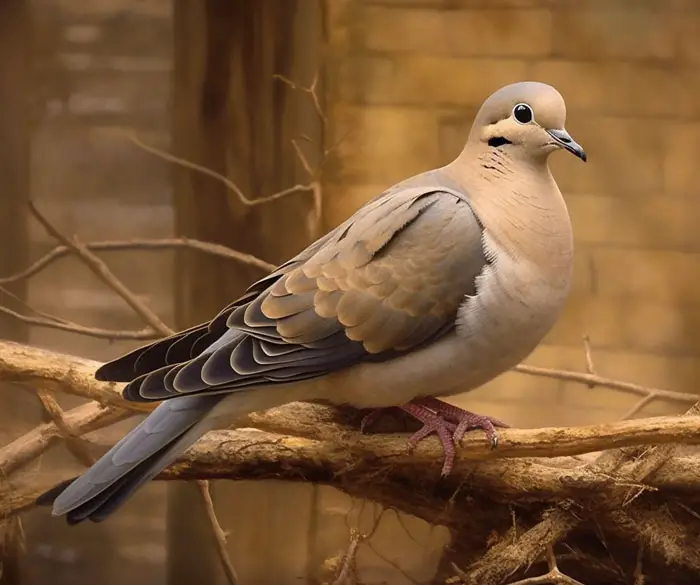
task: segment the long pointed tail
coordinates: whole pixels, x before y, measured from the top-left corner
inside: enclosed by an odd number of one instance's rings
[[[66,515],[69,524],[76,524],[87,519],[97,522],[102,521],[121,506],[137,489],[150,480],[213,427],[213,421],[206,416],[223,399],[223,395],[185,396],[164,402],[81,476],[52,488],[36,500],[41,505],[53,505],[53,516]]]

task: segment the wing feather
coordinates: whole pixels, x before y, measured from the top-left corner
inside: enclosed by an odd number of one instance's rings
[[[229,392],[264,384],[305,380],[361,362],[389,359],[439,338],[454,327],[456,313],[465,296],[474,293],[476,279],[487,262],[481,245],[482,230],[464,195],[440,189],[406,188],[388,192],[367,204],[351,218],[270,274],[252,285],[241,298],[221,311],[212,321],[139,349],[100,368],[98,377],[129,381],[124,396],[131,400],[161,400],[194,393],[209,394]]]

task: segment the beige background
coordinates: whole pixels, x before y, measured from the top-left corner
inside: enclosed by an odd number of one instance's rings
[[[700,146],[700,4],[693,0],[541,0],[329,0],[325,1],[327,148],[339,141],[324,190],[324,227],[336,225],[371,197],[396,180],[448,161],[461,147],[476,109],[487,95],[505,83],[531,78],[554,84],[565,96],[569,110],[568,129],[589,153],[589,164],[559,154],[551,164],[570,208],[576,232],[576,285],[562,320],[527,363],[580,370],[585,367],[581,336],[589,334],[599,374],[686,392],[696,392],[699,374],[700,250],[697,153]],[[32,4],[35,90],[32,97],[31,196],[64,232],[79,234],[83,240],[165,237],[173,233],[170,168],[161,161],[139,151],[125,139],[125,131],[135,131],[144,141],[167,149],[170,139],[171,8],[168,0],[35,0]],[[269,482],[237,487],[236,498],[219,497],[220,513],[231,532],[232,557],[243,576],[281,585],[299,583],[316,574],[323,560],[344,550],[349,526],[369,527],[374,510],[329,489]],[[38,511],[27,518],[29,583],[81,583],[164,583],[165,534],[163,486],[152,484],[107,524],[68,530]],[[616,420],[636,401],[632,395],[510,373],[458,402],[520,426],[563,425]],[[366,547],[359,554],[361,573],[368,583],[424,583],[439,560],[445,532],[408,517],[401,525],[394,514],[386,514],[373,542],[383,559]],[[89,325],[124,328],[138,326],[129,311],[77,264],[63,259],[30,283],[29,300],[33,306]],[[107,257],[116,272],[170,324],[173,320],[171,253],[124,253]],[[106,342],[43,329],[32,329],[32,344],[100,359],[112,358],[135,344]],[[52,242],[31,222],[32,258],[47,250]],[[73,465],[69,457],[51,453],[33,471],[40,474],[51,464]],[[680,406],[653,402],[641,414],[678,413]],[[409,578],[391,565],[399,563]]]

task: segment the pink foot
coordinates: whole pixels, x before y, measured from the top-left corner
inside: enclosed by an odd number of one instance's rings
[[[435,398],[431,397],[415,399],[413,402],[426,407],[438,414],[442,415],[447,420],[457,424],[453,437],[455,444],[459,444],[467,430],[479,429],[483,430],[486,436],[492,444],[492,448],[496,448],[498,444],[498,435],[496,428],[507,428],[510,426],[496,418],[476,414]]]
[[[455,446],[460,443],[467,430],[482,429],[490,441],[493,449],[497,447],[498,441],[497,427],[507,428],[508,425],[497,419],[491,417],[479,415],[465,410],[435,398],[429,397],[414,400],[400,408],[424,424],[423,427],[408,439],[409,452],[424,438],[433,433],[437,435],[443,446],[445,458],[441,472],[441,476],[445,477],[449,475],[453,467],[456,453]],[[363,418],[361,424],[361,431],[377,420],[386,409],[380,408],[372,411]]]

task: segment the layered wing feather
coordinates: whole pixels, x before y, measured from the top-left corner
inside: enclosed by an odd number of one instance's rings
[[[464,196],[438,189],[406,188],[384,193],[358,211],[353,217],[267,276],[251,286],[242,297],[224,309],[213,320],[137,350],[103,366],[96,374],[99,379],[129,382],[123,394],[130,400],[161,400],[189,394],[229,392],[266,384],[297,381],[319,376],[367,360],[387,360],[431,342],[455,326],[456,313],[465,296],[475,293],[475,280],[486,262],[481,243],[482,230]]]

